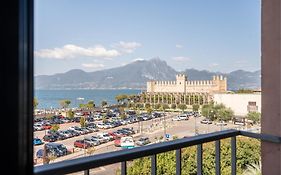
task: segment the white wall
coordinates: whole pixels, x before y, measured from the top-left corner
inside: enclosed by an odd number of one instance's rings
[[[248,111],[247,110],[248,102],[256,102],[256,104],[258,107],[258,112],[261,112],[261,94],[214,94],[214,98],[213,99],[216,104],[220,104],[221,103],[225,105],[226,107],[230,107],[234,112],[235,115],[239,116],[243,116],[247,115]]]

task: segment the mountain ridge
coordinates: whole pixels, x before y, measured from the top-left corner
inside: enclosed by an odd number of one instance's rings
[[[146,89],[146,82],[150,80],[158,80],[162,81],[175,80],[175,77],[178,72],[170,66],[164,61],[159,58],[154,58],[149,60],[139,60],[123,66],[91,72],[86,72],[80,69],[73,69],[63,73],[59,73],[52,75],[41,75],[35,76],[35,89]],[[243,88],[252,89],[260,88],[261,81],[260,78],[261,73],[260,70],[254,71],[253,72],[242,70],[236,70],[228,73],[214,72],[206,70],[199,70],[192,68],[179,72],[187,74],[189,80],[207,80],[212,79],[212,76],[220,74],[226,76],[228,79],[228,90],[235,90]]]

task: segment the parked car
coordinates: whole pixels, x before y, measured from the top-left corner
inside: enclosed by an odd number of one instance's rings
[[[224,121],[219,121],[215,123],[215,125],[220,126],[226,126],[228,124]]]
[[[39,145],[43,144],[43,141],[42,140],[38,138],[34,138],[33,141],[33,145]]]
[[[43,138],[43,140],[49,142],[53,142],[57,141],[57,138],[53,135],[45,135]]]
[[[125,136],[127,137],[121,137],[120,142],[120,146],[121,144],[122,149],[130,149],[135,147],[135,144],[133,138],[129,136]]]
[[[58,157],[62,156],[67,155],[68,151],[65,145],[64,145],[60,143],[47,143],[46,146],[47,155],[49,153],[51,153],[57,157]]]
[[[42,124],[36,124],[38,123],[34,124],[34,131],[39,131],[44,130],[44,126],[43,128]]]
[[[86,140],[76,140],[74,143],[74,147],[82,148],[86,149],[91,146],[90,143],[86,142],[84,141]]]
[[[121,137],[116,137],[116,139],[114,141],[114,145],[117,147],[121,147]]]
[[[212,124],[212,121],[209,119],[204,119],[200,121],[200,123],[205,124]]]
[[[181,120],[188,120],[189,118],[187,115],[183,114],[178,116]]]
[[[57,157],[63,156],[68,154],[68,151],[66,147],[65,146],[65,145],[58,143],[47,143],[46,146],[46,155],[52,154],[53,155]],[[43,158],[44,154],[44,149],[39,149],[36,153],[36,157],[39,158]]]
[[[146,145],[150,143],[150,141],[148,137],[143,137],[139,138],[136,142],[136,145],[141,146],[142,146]]]
[[[172,118],[172,121],[181,121],[181,118],[178,116],[174,116],[176,117]]]
[[[84,141],[89,143],[91,146],[95,146],[100,145],[100,142],[97,140],[92,138],[92,137],[88,137],[84,139]]]
[[[243,120],[239,120],[237,119],[235,120],[234,121],[235,126],[236,125],[240,125],[245,126],[245,122]]]

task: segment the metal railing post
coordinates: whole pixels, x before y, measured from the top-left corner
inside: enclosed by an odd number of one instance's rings
[[[157,155],[155,154],[153,155],[151,155],[151,175],[156,175],[157,173]]]
[[[218,141],[215,141],[215,161],[216,171],[216,175],[220,175],[221,174],[220,169],[221,169],[220,162],[220,140],[216,140]]]
[[[127,170],[126,161],[122,161],[124,162],[121,162],[121,175],[126,175],[127,174]]]
[[[86,170],[84,170],[84,175],[89,175],[90,174],[90,170],[88,169]]]
[[[197,147],[197,175],[202,175],[202,144],[198,144]]]
[[[181,149],[177,149],[176,152],[176,175],[181,175]]]
[[[231,175],[236,175],[236,137],[231,137]]]

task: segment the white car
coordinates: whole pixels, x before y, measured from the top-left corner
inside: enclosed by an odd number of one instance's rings
[[[39,123],[35,123],[34,126],[34,131],[39,131],[44,130],[43,124]]]
[[[98,133],[97,136],[105,139],[108,141],[112,141],[113,139],[114,138],[107,133]]]
[[[101,129],[105,129],[105,127],[106,127],[104,123],[97,123],[96,126]]]
[[[220,126],[226,126],[228,124],[224,121],[219,121],[215,123],[215,125]]]
[[[190,118],[186,115],[179,115],[178,117],[182,120],[188,120]]]
[[[181,121],[181,118],[179,116],[175,116],[177,117],[172,118],[172,121]]]

